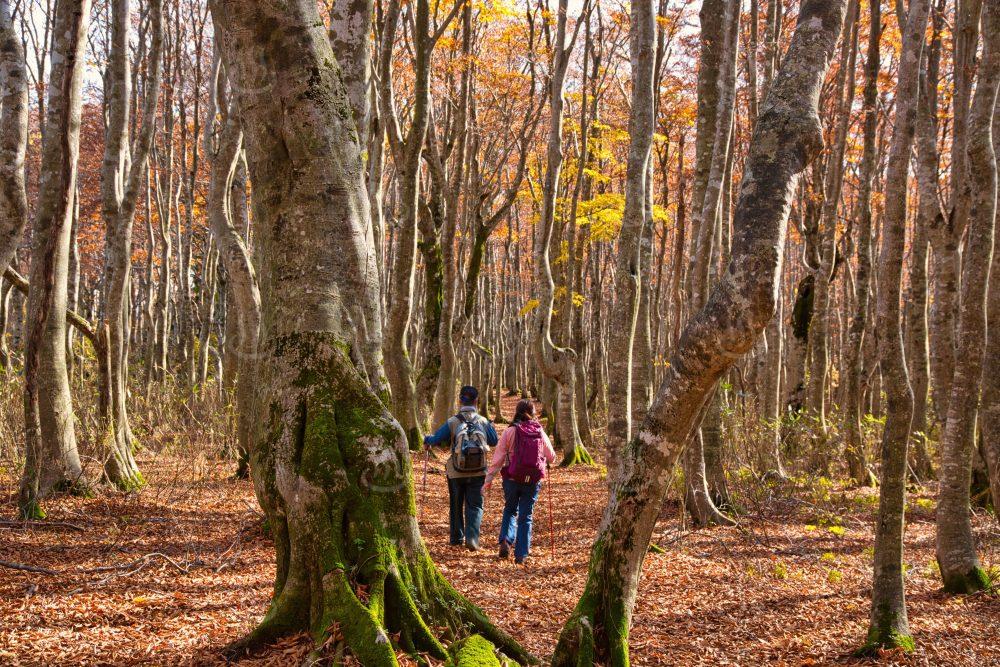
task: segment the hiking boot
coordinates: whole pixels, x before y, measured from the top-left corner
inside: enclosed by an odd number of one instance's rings
[[[471,552],[475,552],[479,550],[479,545],[478,540],[467,540],[466,545],[467,549]]]
[[[517,565],[523,565],[526,563],[527,557],[523,558],[515,558],[514,562],[516,566]]]
[[[500,545],[498,554],[498,558],[504,560],[508,559],[510,554],[508,542],[502,541]]]

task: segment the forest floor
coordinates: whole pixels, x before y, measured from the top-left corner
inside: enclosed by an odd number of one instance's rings
[[[224,665],[219,649],[249,631],[265,612],[271,591],[274,561],[250,482],[231,480],[232,462],[146,451],[139,461],[151,484],[139,494],[99,494],[91,498],[59,498],[47,503],[48,519],[43,526],[12,522],[14,482],[9,470],[0,470],[0,561],[37,568],[29,571],[0,567],[0,665]],[[847,491],[822,479],[789,488],[758,486],[756,495],[747,493],[740,527],[691,531],[681,523],[681,507],[667,503],[654,540],[665,552],[649,554],[643,572],[631,637],[634,665],[792,665],[859,664],[850,654],[864,641],[869,604],[875,490]],[[501,510],[499,486],[487,497],[482,551],[474,554],[447,546],[447,493],[442,462],[431,462],[425,497],[421,490],[422,458],[414,460],[423,536],[444,575],[537,656],[548,656],[585,583],[589,550],[604,504],[606,488],[599,468],[558,469],[537,505],[535,540],[527,568],[495,560],[493,548]],[[918,648],[912,656],[884,655],[866,664],[1000,666],[1000,598],[988,595],[950,597],[942,594],[934,563],[934,500],[929,494],[910,496],[905,555],[910,625]],[[300,665],[309,648],[306,637],[293,637],[240,665]],[[995,520],[981,513],[975,519],[981,555],[995,573],[1000,562],[1000,531]]]

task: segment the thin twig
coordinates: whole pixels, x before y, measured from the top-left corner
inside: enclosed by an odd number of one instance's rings
[[[46,568],[5,561],[0,561],[0,567],[29,572],[44,574],[53,576],[61,574],[60,572]]]
[[[76,524],[65,522],[33,521],[22,521],[0,520],[0,527],[15,528],[63,528],[80,532],[85,532],[85,528]]]

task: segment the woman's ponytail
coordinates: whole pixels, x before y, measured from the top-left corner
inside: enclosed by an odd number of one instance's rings
[[[530,400],[522,399],[517,404],[513,421],[515,423],[534,420],[535,416],[534,404]]]

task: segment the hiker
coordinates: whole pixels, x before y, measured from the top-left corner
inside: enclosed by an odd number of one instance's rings
[[[555,460],[556,454],[550,440],[535,417],[534,406],[530,400],[520,400],[517,405],[512,425],[504,431],[495,450],[486,477],[484,491],[488,492],[498,470],[501,474],[505,502],[499,536],[499,558],[507,559],[512,545],[516,564],[523,564],[529,555],[533,520],[533,510],[549,465]]]
[[[446,443],[450,445],[450,452],[446,465],[449,493],[450,544],[455,547],[464,545],[471,551],[478,551],[483,507],[483,488],[488,465],[490,448],[496,446],[498,437],[493,425],[477,412],[478,390],[471,386],[463,386],[459,394],[460,409],[457,414],[446,421],[435,433],[424,438],[425,448],[429,450],[431,446]]]

